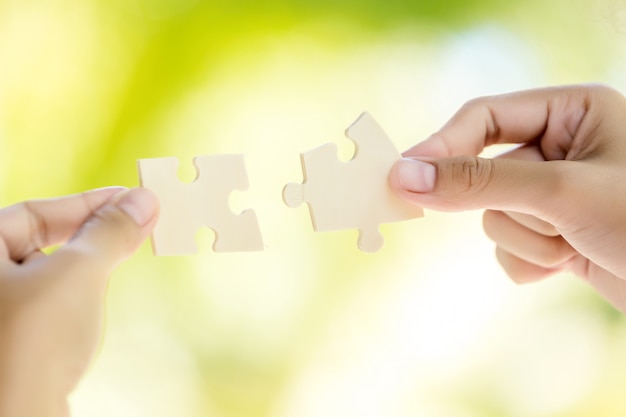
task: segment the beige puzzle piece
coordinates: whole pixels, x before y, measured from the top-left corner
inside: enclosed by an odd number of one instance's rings
[[[379,224],[407,220],[423,216],[423,210],[407,203],[395,195],[388,183],[388,177],[391,167],[402,157],[383,130],[369,113],[363,113],[346,131],[346,136],[356,144],[356,150],[353,159],[346,163],[337,159],[337,145],[327,144],[301,155],[301,159],[304,176],[304,184],[287,184],[283,191],[283,200],[290,207],[297,207],[304,202],[308,203],[314,230],[319,231],[332,231],[348,229],[359,229],[358,247],[364,252],[376,252],[382,247],[384,240],[379,231]]]
[[[137,160],[141,186],[151,190],[157,195],[160,205],[160,215],[152,234],[153,253],[159,256],[195,254],[198,250],[195,235],[200,228],[207,227],[215,232],[214,252],[262,251],[264,247],[256,215],[252,210],[246,210],[238,215],[232,213],[229,207],[229,197],[233,190],[246,190],[249,184],[244,164],[243,155],[212,155],[195,157],[193,161],[197,172],[196,179],[190,183],[180,183],[177,175],[179,163],[176,157],[141,159]]]

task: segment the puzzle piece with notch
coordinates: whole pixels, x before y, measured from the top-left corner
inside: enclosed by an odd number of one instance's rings
[[[247,209],[237,216],[229,208],[230,193],[234,190],[247,190],[248,180],[242,155],[211,155],[209,156],[196,156],[193,160],[197,173],[196,179],[190,183],[180,182],[177,175],[179,163],[176,157],[141,159],[137,161],[141,185],[155,193],[160,203],[160,215],[152,234],[153,253],[158,256],[195,254],[199,250],[194,236],[201,227],[208,227],[215,232],[214,252],[262,251],[264,247],[255,212]]]
[[[359,229],[358,247],[364,252],[376,252],[382,247],[384,240],[379,231],[379,224],[407,220],[423,216],[423,210],[404,201],[395,195],[388,183],[388,176],[391,168],[401,157],[387,135],[369,113],[363,113],[345,132],[346,137],[355,143],[356,149],[352,160],[346,163],[339,160],[337,156],[338,151],[335,144],[327,144],[301,155],[301,160],[304,177],[304,184],[287,184],[283,190],[283,199],[287,206],[294,208],[300,206],[304,201],[308,204],[313,226],[315,231],[332,231],[348,229]]]

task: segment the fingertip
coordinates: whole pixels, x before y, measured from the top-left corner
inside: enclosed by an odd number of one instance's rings
[[[145,188],[132,188],[124,191],[115,196],[114,204],[128,215],[138,226],[143,227],[150,223],[157,216],[159,208],[159,203],[155,194],[151,191]]]
[[[425,193],[430,192],[434,189],[436,180],[436,168],[432,164],[412,158],[403,158],[394,164],[394,172],[395,182],[399,188],[414,193]]]
[[[158,200],[152,191],[142,188],[122,189],[94,212],[91,217],[86,220],[72,239],[55,253],[61,262],[65,262],[81,271],[91,268],[98,268],[107,273],[114,267],[134,253],[149,234],[151,228],[156,222],[158,214]]]

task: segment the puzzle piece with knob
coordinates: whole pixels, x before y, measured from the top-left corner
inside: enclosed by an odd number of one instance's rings
[[[304,183],[286,185],[283,190],[283,201],[290,207],[299,207],[304,201],[308,204],[314,230],[319,231],[332,231],[348,229],[359,229],[358,247],[365,252],[376,252],[382,247],[384,240],[379,231],[379,224],[401,221],[423,216],[423,210],[404,201],[394,194],[388,183],[388,175],[393,165],[401,156],[383,130],[369,113],[363,113],[346,131],[346,136],[357,145],[353,159],[346,163],[337,159],[337,147],[333,144],[327,144],[301,155]]]
[[[261,234],[255,213],[251,210],[246,210],[240,214],[233,213],[229,207],[229,198],[232,191],[248,189],[248,180],[242,155],[213,155],[195,157],[193,161],[197,171],[196,180],[187,184],[179,181],[177,174],[179,164],[178,159],[174,157],[143,159],[137,160],[141,185],[157,194],[160,205],[159,218],[152,234],[153,251],[155,255],[184,255],[193,254],[198,251],[195,235],[200,228],[207,227],[215,231],[215,240],[213,249],[218,252],[262,251],[264,247]]]

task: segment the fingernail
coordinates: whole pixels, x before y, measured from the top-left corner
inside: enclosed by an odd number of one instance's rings
[[[143,226],[150,222],[155,215],[158,209],[158,202],[156,196],[150,191],[144,188],[134,188],[120,193],[121,195],[117,203],[118,208],[119,208],[128,214],[135,222],[139,226]]]
[[[104,186],[106,187],[102,187],[94,189],[88,192],[101,192],[108,191],[113,193],[116,192],[118,193],[127,190],[127,188],[122,186]]]
[[[397,164],[397,173],[400,184],[409,191],[421,193],[429,192],[434,189],[436,177],[436,168],[431,164],[417,160],[408,158],[402,158]]]

